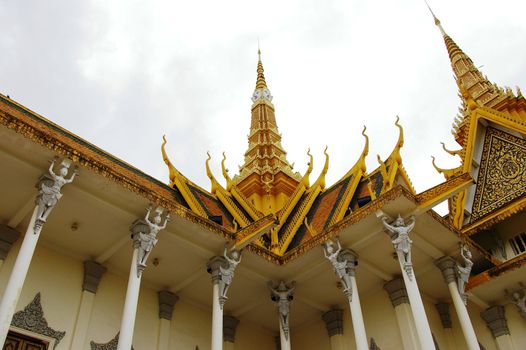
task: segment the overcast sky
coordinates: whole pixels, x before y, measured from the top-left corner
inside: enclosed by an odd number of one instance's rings
[[[406,140],[402,153],[405,166],[418,192],[443,181],[431,165],[430,156],[435,155],[441,167],[455,166],[458,161],[441,150],[440,142],[444,141],[452,149],[457,147],[449,131],[460,102],[443,40],[422,0],[374,1],[361,0],[171,1],[96,0],[90,1],[49,0],[45,1],[0,0],[0,53],[0,91],[27,107],[165,183],[168,173],[160,154],[161,135],[167,134],[169,155],[182,173],[208,190],[210,186],[204,167],[207,150],[211,150],[216,177],[221,178],[220,166],[221,152],[226,150],[231,174],[236,172],[247,146],[251,101],[256,79],[257,41],[259,36],[267,83],[273,95],[278,125],[289,160],[302,173],[307,167],[306,149],[310,146],[315,158],[314,180],[323,164],[323,147],[328,144],[331,157],[327,181],[333,184],[354,164],[363,147],[362,126],[366,125],[370,139],[369,172],[377,167],[376,154],[387,157],[395,144],[398,132],[394,124],[396,114],[400,116]],[[522,86],[526,91],[526,2],[522,0],[433,0],[431,5],[448,33],[492,81],[502,86]]]

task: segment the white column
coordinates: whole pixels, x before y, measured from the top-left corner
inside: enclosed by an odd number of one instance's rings
[[[169,320],[164,319],[160,319],[159,330],[158,346],[157,347],[158,350],[169,350],[170,330],[171,325]]]
[[[238,319],[232,316],[228,315],[224,315],[223,320],[223,338],[224,342],[223,344],[224,350],[234,350],[236,330],[239,323]]]
[[[344,350],[344,343],[343,334],[336,334],[330,337],[331,350]]]
[[[399,216],[391,224],[387,223],[388,219],[385,215],[382,219],[385,228],[390,237],[395,249],[398,258],[405,286],[410,303],[412,313],[415,323],[420,345],[422,349],[434,349],[435,346],[432,335],[418,287],[412,264],[411,255],[411,246],[412,242],[409,235],[416,223],[414,216],[410,218],[410,223],[406,225],[405,221]]]
[[[84,261],[84,278],[83,282],[81,300],[73,332],[72,341],[69,349],[83,349],[86,341],[86,337],[88,329],[95,296],[101,278],[106,269],[105,267],[93,261]]]
[[[212,334],[211,345],[211,350],[221,350],[223,345],[223,306],[227,299],[227,292],[233,280],[235,270],[241,259],[240,251],[232,250],[228,254],[226,246],[223,255],[224,256],[213,256],[207,263],[207,272],[211,274],[213,286]]]
[[[223,341],[223,311],[220,303],[219,284],[214,282],[213,287],[213,294],[212,327],[212,341],[211,350],[221,350]]]
[[[41,231],[42,225],[35,229],[35,222],[37,214],[37,208],[35,208],[25,235],[20,249],[10,276],[0,304],[0,344],[4,344],[9,330],[10,324],[16,308],[20,295],[32,258]]]
[[[439,314],[441,322],[443,328],[447,343],[447,350],[456,350],[456,346],[454,336],[452,330],[452,324],[449,309],[449,304],[445,303],[439,303],[435,305],[435,306]]]
[[[95,295],[92,293],[87,291],[83,291],[81,297],[81,301],[78,312],[73,333],[71,346],[69,347],[72,349],[80,349],[84,348],[84,344],[86,340],[86,335],[88,328]]]
[[[421,350],[418,339],[414,320],[412,315],[408,297],[403,280],[398,278],[385,283],[383,287],[388,294],[394,308],[395,314],[399,328],[403,347],[404,350]]]
[[[332,309],[322,314],[322,318],[325,324],[328,333],[331,346],[331,350],[344,350],[343,343],[343,310],[339,309]]]
[[[279,321],[280,329],[280,338],[281,350],[291,350],[290,335],[284,330],[284,326],[282,318],[280,317]]]
[[[415,323],[417,333],[422,349],[434,349],[435,346],[432,335],[423,304],[415,277],[410,278],[402,265],[401,266],[402,273],[410,304],[412,313]]]
[[[512,340],[505,316],[505,311],[504,307],[500,305],[496,305],[489,308],[482,312],[481,315],[496,341],[498,350],[516,350]]]
[[[68,175],[68,170],[71,164],[69,160],[65,159],[61,163],[59,174],[55,174],[53,170],[55,161],[52,162],[48,171],[49,175],[45,174],[40,177],[37,187],[39,190],[36,200],[37,203],[30,220],[26,233],[10,276],[0,304],[0,344],[4,344],[24,283],[43,225],[62,195],[60,191],[63,185],[72,182],[76,174],[76,170],[74,170],[72,176],[68,179],[64,178]]]
[[[290,312],[290,304],[293,298],[293,293],[296,285],[295,281],[288,283],[281,281],[276,285],[270,280],[267,285],[271,292],[271,299],[277,304],[279,322],[280,336],[281,350],[291,350],[290,337],[290,326],[289,322]]]
[[[118,342],[117,350],[127,350],[131,349],[132,345],[135,320],[140,289],[140,285],[142,274],[138,273],[137,266],[138,248],[134,248],[133,252],[125,301]]]
[[[353,273],[351,276],[352,287],[354,292],[350,301],[350,308],[355,338],[357,350],[368,350],[369,348],[361,309],[359,295],[357,287],[356,279]]]
[[[324,255],[331,263],[337,276],[341,279],[343,292],[347,296],[350,309],[356,346],[356,350],[368,350],[369,347],[362,314],[355,275],[355,271],[358,257],[356,253],[349,249],[342,249],[339,239],[335,241],[329,240],[324,244]]]
[[[158,291],[159,313],[160,322],[159,327],[159,334],[157,350],[169,350],[171,322],[174,307],[175,303],[179,300],[179,297],[172,293],[166,290]]]
[[[445,256],[435,261],[435,264],[442,272],[443,277],[448,286],[457,315],[459,319],[465,340],[469,350],[480,350],[480,347],[466,307],[458,289],[456,271],[456,263],[454,259],[448,256]]]
[[[132,234],[133,246],[133,253],[130,266],[130,270],[125,301],[118,342],[117,350],[130,350],[132,346],[137,307],[139,297],[142,274],[145,268],[148,257],[157,242],[157,235],[161,230],[165,228],[171,216],[167,214],[163,225],[160,226],[162,220],[161,217],[164,210],[159,207],[155,210],[155,214],[153,222],[150,221],[151,205],[147,210],[145,218],[134,221],[130,229]]]

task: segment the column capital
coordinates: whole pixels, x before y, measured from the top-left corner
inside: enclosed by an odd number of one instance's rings
[[[217,284],[219,289],[219,301],[222,309],[227,299],[227,292],[233,280],[235,271],[238,265],[241,261],[241,256],[239,251],[233,250],[228,254],[226,246],[225,248],[223,256],[213,256],[207,263],[207,272],[211,274],[213,285]]]
[[[436,267],[437,267],[441,270],[443,278],[446,284],[448,284],[452,282],[456,282],[457,277],[457,273],[456,270],[457,264],[455,260],[451,257],[449,256],[444,256],[434,261],[434,263]]]
[[[37,210],[33,229],[35,234],[39,232],[53,209],[56,205],[62,196],[61,190],[63,186],[72,182],[77,174],[77,170],[76,166],[72,171],[69,170],[71,165],[71,160],[65,158],[61,161],[58,173],[54,173],[55,163],[59,160],[56,156],[51,162],[51,164],[47,172],[41,175],[36,185],[35,185],[38,190],[36,201]],[[71,176],[66,178],[69,172]]]
[[[223,318],[223,337],[224,341],[229,341],[227,342],[235,343],[235,339],[236,331],[238,325],[240,321],[236,318],[232,316],[228,315],[224,315]]]
[[[409,304],[409,299],[406,288],[404,282],[402,278],[397,278],[392,280],[385,283],[383,287],[386,292],[387,292],[392,303],[393,307],[395,307],[404,303]]]
[[[488,308],[485,311],[481,312],[481,316],[485,321],[487,326],[490,330],[494,338],[504,335],[510,335],[510,333],[505,316],[505,311],[504,307],[500,305],[496,305]]]
[[[347,297],[350,303],[351,302],[353,293],[351,277],[355,276],[355,267],[356,269],[358,255],[353,251],[349,249],[342,249],[342,247],[338,237],[334,240],[330,239],[323,244],[324,254],[325,258],[332,264],[334,271],[341,281],[342,285],[342,290]]]
[[[4,224],[0,224],[0,260],[5,260],[6,257],[12,246],[20,236],[20,233],[16,230]]]
[[[165,319],[169,321],[172,319],[173,310],[175,305],[180,298],[172,292],[166,290],[158,291],[159,313],[159,319]]]
[[[88,260],[84,262],[84,276],[82,290],[84,291],[88,291],[95,294],[96,293],[101,279],[103,274],[107,271],[106,267],[94,261]]]
[[[322,314],[322,318],[325,323],[326,327],[329,337],[340,334],[343,334],[343,309],[332,309]]]
[[[451,329],[452,327],[452,323],[450,314],[449,309],[449,305],[450,304],[441,302],[436,304],[435,305],[440,317],[441,323],[444,329]]]
[[[213,284],[218,284],[221,280],[221,275],[222,273],[221,268],[226,269],[228,268],[228,261],[222,256],[213,256],[213,257],[209,259],[206,265],[207,271],[211,276]]]

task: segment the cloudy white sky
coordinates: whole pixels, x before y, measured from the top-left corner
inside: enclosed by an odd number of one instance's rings
[[[302,173],[306,167],[306,149],[310,146],[315,156],[315,177],[323,161],[322,149],[328,144],[331,160],[327,182],[334,183],[354,164],[363,146],[362,125],[366,124],[371,143],[368,170],[376,168],[376,154],[387,157],[396,141],[395,115],[399,115],[406,132],[403,160],[418,192],[443,181],[431,166],[430,155],[436,155],[440,166],[456,165],[455,159],[441,151],[440,142],[444,141],[451,149],[456,147],[450,131],[459,103],[450,65],[442,38],[422,0],[375,1],[337,0],[292,0],[154,1],[114,0],[70,1],[66,0],[26,1],[0,0],[0,53],[0,91],[65,128],[160,180],[167,182],[167,171],[160,154],[161,136],[166,133],[169,141],[168,149],[174,164],[187,176],[203,187],[210,188],[203,166],[207,150],[211,151],[216,174],[220,177],[219,161],[222,150],[226,151],[231,174],[236,171],[246,148],[250,117],[251,95],[255,85],[258,36],[260,40],[267,82],[273,95],[278,124],[289,159]],[[526,3],[522,0],[433,0],[431,5],[448,33],[492,81],[502,86],[526,86]]]

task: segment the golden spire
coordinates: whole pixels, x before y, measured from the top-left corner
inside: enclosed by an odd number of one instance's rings
[[[276,211],[280,209],[286,197],[291,195],[301,179],[301,175],[293,171],[293,167],[286,158],[287,153],[281,145],[281,134],[279,133],[272,102],[272,96],[266,84],[261,56],[261,51],[258,47],[257,81],[252,97],[250,132],[248,136],[248,148],[245,153],[244,163],[240,166],[238,174],[231,180],[247,198],[263,213],[269,213],[269,205]]]
[[[434,19],[436,27],[437,26],[438,26],[443,36],[445,36],[447,35],[444,30],[439,19],[437,18],[431,8],[427,2],[426,0],[425,2]]]
[[[464,53],[454,41],[444,30],[439,20],[426,2],[430,12],[433,17],[435,23],[439,28],[444,40],[455,76],[455,78],[460,84],[464,86],[469,94],[476,102],[482,106],[490,107],[494,107],[506,97],[501,88],[494,86],[478,69],[468,55]]]
[[[261,52],[258,46],[258,58],[257,73],[256,90],[258,89],[262,89],[267,88],[267,87],[264,75],[264,70],[263,65],[261,59]],[[258,45],[259,47],[259,42]]]

